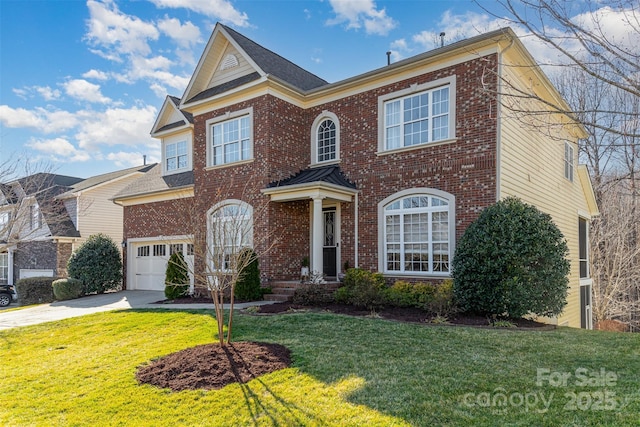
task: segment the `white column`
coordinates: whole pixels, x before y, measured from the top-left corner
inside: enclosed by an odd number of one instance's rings
[[[312,244],[312,250],[313,258],[311,264],[311,271],[323,274],[323,257],[324,225],[322,207],[322,197],[313,198],[313,221]]]
[[[10,248],[8,251],[8,273],[7,282],[10,286],[14,284],[14,276],[13,278],[14,272],[14,249]]]

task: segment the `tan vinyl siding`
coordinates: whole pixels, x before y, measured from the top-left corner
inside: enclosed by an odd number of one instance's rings
[[[228,45],[224,52],[220,57],[220,61],[217,65],[217,67],[207,87],[209,88],[214,87],[252,73],[256,71],[249,62],[245,60],[243,56],[233,46]],[[238,65],[234,67],[221,70],[221,65],[228,55],[234,55],[238,62]]]
[[[105,234],[112,238],[119,248],[123,237],[123,210],[122,206],[114,204],[111,199],[126,186],[141,175],[135,174],[133,175],[100,185],[82,192],[79,202],[79,231],[81,235],[78,245],[85,241],[90,235],[101,233]]]
[[[555,319],[559,325],[567,325],[573,327],[580,327],[580,290],[578,254],[578,223],[579,213],[588,213],[589,209],[577,171],[576,159],[578,151],[576,141],[568,133],[564,135],[561,129],[552,129],[553,138],[545,134],[545,129],[533,128],[523,125],[521,119],[515,118],[511,112],[502,107],[499,150],[500,162],[498,195],[500,199],[510,196],[516,196],[551,215],[554,221],[566,238],[569,248],[569,257],[571,262],[570,283],[567,305],[563,314]],[[564,173],[564,148],[567,141],[574,146],[574,173],[573,182],[566,179]],[[521,78],[513,68],[503,67],[503,76],[512,81]]]

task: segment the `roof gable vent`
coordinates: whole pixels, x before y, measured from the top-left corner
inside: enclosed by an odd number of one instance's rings
[[[235,67],[239,65],[239,62],[237,58],[234,54],[228,54],[224,59],[221,64],[220,69],[222,71]]]

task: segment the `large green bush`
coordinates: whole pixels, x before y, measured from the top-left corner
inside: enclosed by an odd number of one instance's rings
[[[170,300],[174,300],[188,295],[190,284],[187,265],[183,255],[181,252],[176,252],[171,255],[167,264],[165,279],[165,297]]]
[[[71,278],[64,279],[59,279],[52,282],[53,293],[56,300],[60,301],[74,299],[81,297],[83,294],[83,284],[80,280]]]
[[[263,295],[260,278],[259,263],[257,255],[253,250],[247,248],[242,250],[247,252],[245,254],[241,254],[240,259],[249,259],[250,261],[244,269],[235,286],[234,295],[236,299],[243,301],[253,301],[262,299]]]
[[[453,262],[454,295],[460,310],[496,316],[508,316],[517,318],[529,313],[546,316],[559,315],[565,306],[568,287],[569,260],[567,260],[568,248],[562,234],[549,215],[541,212],[536,207],[524,203],[516,198],[507,198],[484,210],[467,229],[457,245]]]
[[[345,287],[339,288],[336,292],[335,297],[338,302],[345,302],[354,306],[365,307],[372,310],[381,307],[387,302],[384,290],[386,288],[383,275],[381,274],[358,268],[352,268],[346,271],[344,282]]]
[[[52,287],[52,282],[58,278],[52,277],[32,277],[18,280],[16,284],[16,292],[18,296],[18,303],[23,306],[26,305],[48,303],[54,302],[55,298]]]
[[[122,281],[122,264],[120,252],[117,246],[112,239],[103,234],[97,234],[89,237],[70,258],[68,264],[68,276],[82,281],[84,286],[84,293],[103,293],[109,290],[115,290],[120,288]]]

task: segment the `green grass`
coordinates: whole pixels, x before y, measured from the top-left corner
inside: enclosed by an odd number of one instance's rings
[[[216,391],[190,391],[176,392],[137,384],[134,376],[137,366],[164,355],[199,344],[214,342],[215,323],[210,312],[150,310],[111,312],[0,332],[0,392],[4,398],[0,408],[0,425],[181,426],[321,426],[465,425],[580,426],[633,426],[640,424],[640,335],[562,329],[543,332],[532,332],[405,324],[369,318],[355,318],[324,313],[301,313],[273,316],[236,316],[234,339],[276,342],[291,348],[295,366],[256,379],[244,385],[235,384]],[[562,372],[571,375],[565,385],[536,384],[537,369],[547,369],[556,380]],[[588,375],[609,374],[609,384],[578,385],[577,368]],[[502,395],[508,399],[505,406],[491,404]],[[540,395],[551,402],[546,413]]]

